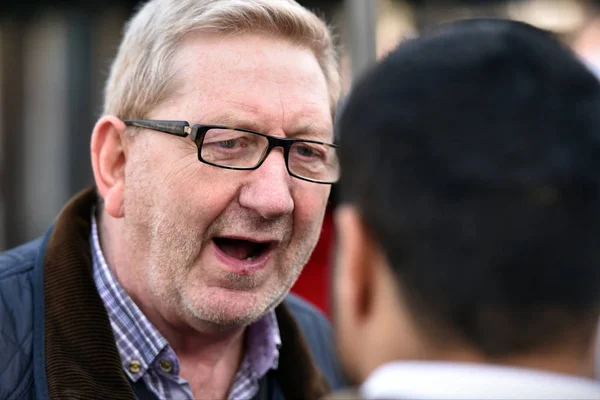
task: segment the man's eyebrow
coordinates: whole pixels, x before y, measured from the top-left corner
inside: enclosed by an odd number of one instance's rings
[[[334,138],[333,131],[333,126],[329,123],[313,121],[309,121],[304,124],[300,124],[296,127],[295,127],[294,131],[287,134],[288,137],[299,138],[304,138],[316,140],[326,142],[332,142]]]
[[[331,123],[312,121],[307,120],[297,125],[292,130],[285,131],[286,137],[291,138],[303,138],[316,140],[325,142],[329,142],[333,141],[333,128]],[[221,116],[209,117],[206,121],[202,120],[202,124],[219,125],[232,128],[244,129],[267,134],[258,123],[248,118],[243,118],[230,115],[219,115]]]
[[[218,116],[210,117],[206,120],[202,120],[202,124],[218,125],[233,128],[245,129],[260,132],[260,126],[256,123],[249,119],[231,116],[232,115],[220,115]]]

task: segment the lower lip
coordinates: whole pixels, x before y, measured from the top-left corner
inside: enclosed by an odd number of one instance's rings
[[[251,261],[240,260],[225,253],[211,240],[211,245],[213,252],[218,260],[231,272],[241,275],[251,275],[265,268],[273,253],[273,249],[269,249],[264,252],[257,258]]]

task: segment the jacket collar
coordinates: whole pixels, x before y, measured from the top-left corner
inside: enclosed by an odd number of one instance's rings
[[[54,228],[47,234],[46,244],[41,250],[35,273],[37,283],[36,294],[36,322],[34,329],[35,378],[39,397],[52,399],[81,398],[134,399],[134,393],[123,371],[107,313],[95,285],[92,273],[92,257],[89,243],[91,228],[91,213],[98,200],[93,187],[85,190],[72,199],[58,216]],[[329,392],[329,388],[324,377],[314,363],[307,345],[298,325],[287,305],[283,303],[276,308],[282,343],[279,366],[276,373],[283,395],[287,398],[320,398]]]

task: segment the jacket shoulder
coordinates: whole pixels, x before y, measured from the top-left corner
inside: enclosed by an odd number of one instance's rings
[[[32,270],[38,253],[41,247],[43,238],[40,238],[4,252],[0,253],[0,281],[12,275],[18,274]]]
[[[0,355],[0,395],[0,399],[22,398],[33,381],[32,362],[33,334],[33,270],[37,254],[40,250],[42,244],[41,239],[23,245],[0,254]]]
[[[285,301],[287,305],[302,329],[304,334],[306,329],[311,332],[320,333],[329,336],[332,334],[332,328],[330,323],[323,313],[312,304],[298,296],[291,293],[286,296]]]
[[[285,301],[300,327],[316,363],[328,381],[332,390],[337,390],[346,386],[346,382],[339,366],[333,341],[331,324],[321,311],[311,304],[292,293],[286,297]]]

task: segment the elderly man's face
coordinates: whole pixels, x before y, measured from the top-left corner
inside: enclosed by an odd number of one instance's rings
[[[125,168],[125,226],[128,242],[141,250],[139,279],[146,280],[148,298],[167,320],[181,320],[210,329],[240,326],[254,321],[282,299],[297,278],[318,240],[330,186],[306,182],[292,177],[287,173],[282,148],[274,149],[259,169],[251,171],[226,170],[198,162],[197,148],[191,140],[144,129],[133,137]],[[301,137],[331,142],[332,126],[328,93],[325,78],[312,52],[283,40],[257,36],[220,37],[197,34],[189,37],[179,47],[175,61],[179,89],[174,96],[151,112],[147,119],[186,120],[193,124],[220,124],[253,130],[279,137]]]

